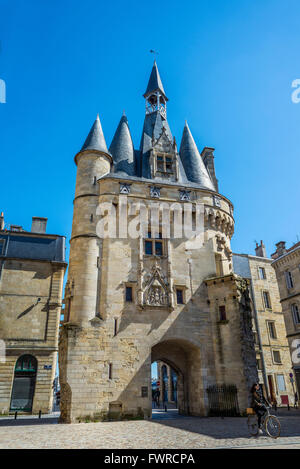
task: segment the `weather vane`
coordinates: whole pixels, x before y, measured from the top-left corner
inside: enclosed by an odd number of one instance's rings
[[[156,51],[151,49],[150,52],[151,53],[155,54],[153,55],[157,55],[160,54]]]

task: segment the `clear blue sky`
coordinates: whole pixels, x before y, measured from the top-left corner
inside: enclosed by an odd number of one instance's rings
[[[221,192],[232,200],[235,206],[236,231],[231,245],[235,252],[254,252],[254,240],[264,239],[269,255],[273,250],[275,242],[285,239],[290,246],[299,236],[300,105],[291,102],[292,81],[300,77],[300,23],[299,0],[269,0],[145,1],[53,0],[49,1],[31,0],[0,0],[0,76],[7,84],[7,104],[0,104],[1,208],[8,223],[20,224],[29,230],[32,215],[48,217],[48,231],[70,237],[76,169],[72,158],[81,146],[98,112],[100,116],[108,146],[124,109],[128,117],[135,145],[139,145],[144,115],[144,93],[153,62],[149,49],[159,50],[158,64],[168,98],[168,118],[173,134],[180,143],[184,122],[186,118],[200,150],[205,146],[215,146],[216,168]]]

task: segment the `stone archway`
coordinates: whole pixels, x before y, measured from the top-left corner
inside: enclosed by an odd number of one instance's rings
[[[154,345],[151,350],[151,363],[157,361],[161,361],[169,365],[177,374],[177,401],[179,414],[192,415],[205,415],[204,389],[202,379],[201,365],[200,348],[186,340],[180,339],[169,339],[160,342]]]

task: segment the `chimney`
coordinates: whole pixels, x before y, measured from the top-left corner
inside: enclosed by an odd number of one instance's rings
[[[0,217],[0,230],[4,230],[4,214],[5,213],[1,212]]]
[[[285,241],[281,241],[276,244],[276,251],[277,257],[279,257],[286,253],[287,252],[286,249],[286,245],[285,247],[286,242]]]
[[[204,148],[201,153],[201,156],[206,167],[212,179],[214,184],[217,191],[218,193],[218,181],[216,177],[215,171],[214,158],[214,151],[215,149],[211,147],[204,147]]]
[[[263,245],[263,241],[261,239],[261,244],[256,243],[256,247],[255,250],[256,256],[261,257],[267,257],[266,253],[266,249],[264,243]]]
[[[46,233],[47,220],[49,219],[42,217],[32,217],[32,221],[31,232],[36,233]]]

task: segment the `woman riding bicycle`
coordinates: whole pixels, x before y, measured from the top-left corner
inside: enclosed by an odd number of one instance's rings
[[[262,418],[267,411],[267,409],[266,405],[270,405],[269,404],[264,398],[262,395],[260,387],[258,383],[254,383],[251,389],[252,400],[252,404],[251,405],[253,409],[257,415],[258,419],[258,425],[260,432],[261,433],[262,433],[261,426],[261,422]]]

